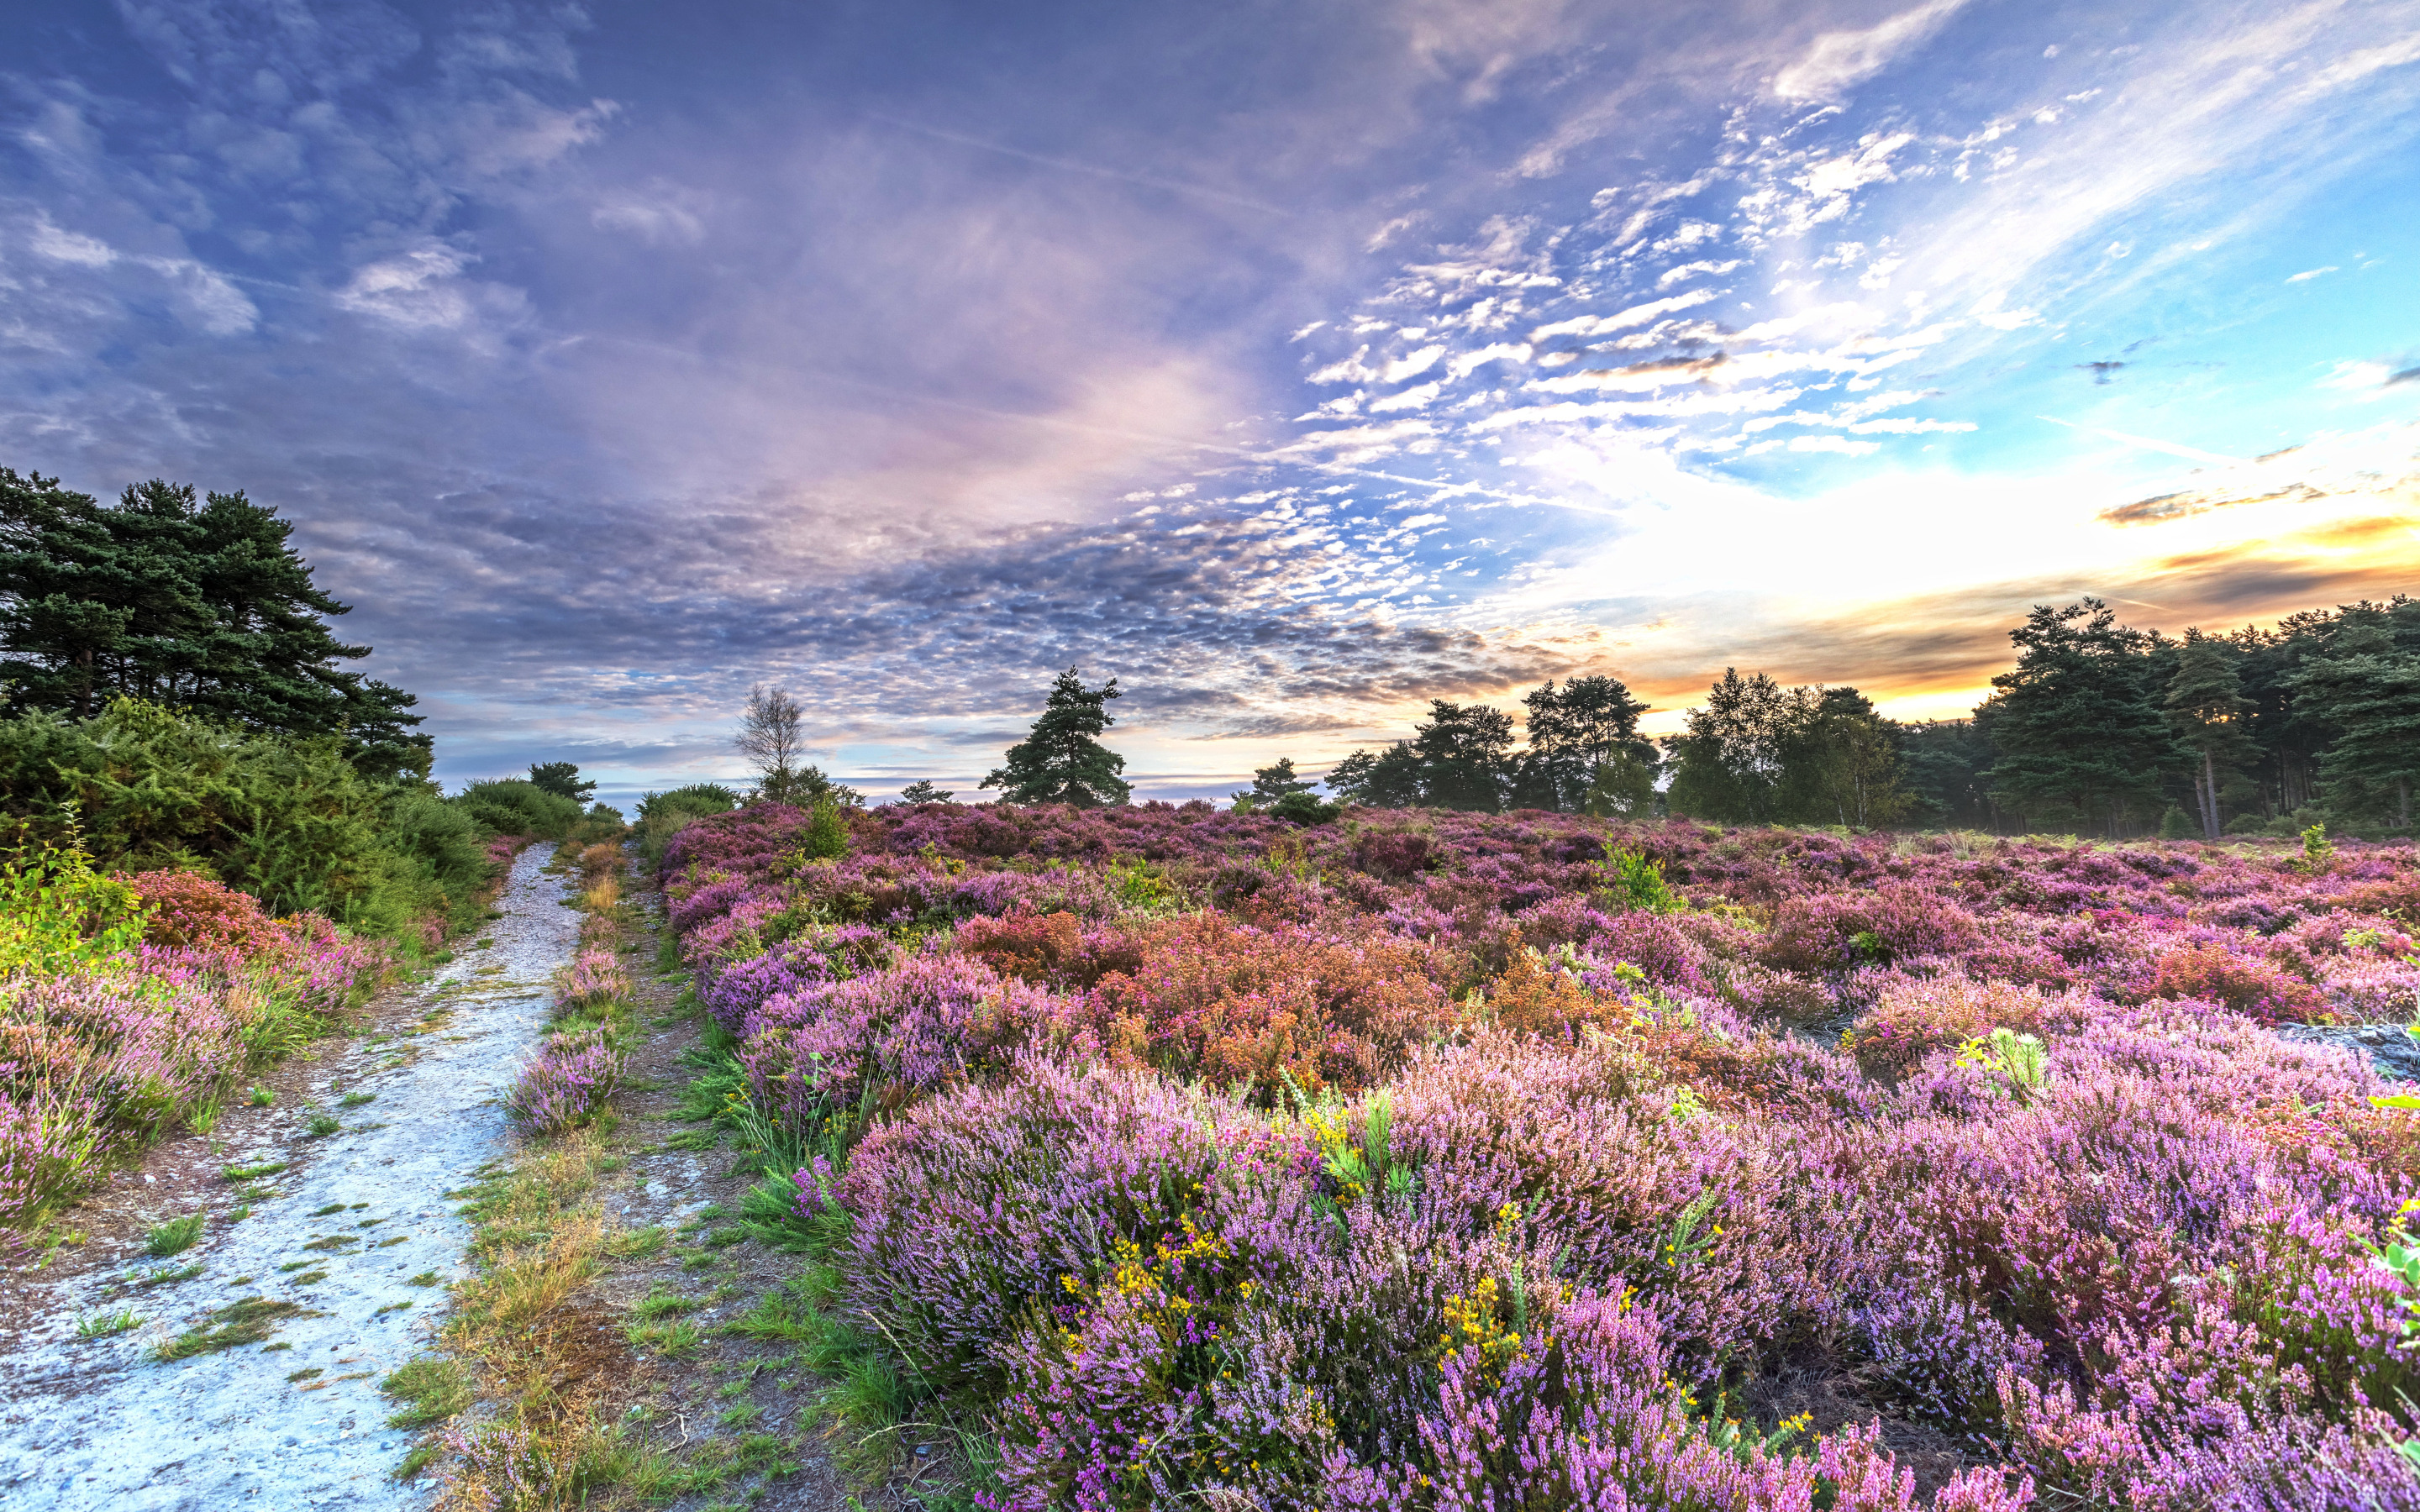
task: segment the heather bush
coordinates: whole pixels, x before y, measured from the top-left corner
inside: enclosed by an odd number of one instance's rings
[[[1884,989],[1875,1003],[1843,1036],[1859,1065],[1876,1074],[1898,1074],[1909,1071],[1929,1055],[1989,1034],[1994,1028],[2039,1034],[2044,1026],[2045,1000],[2039,988],[1992,980],[1973,981],[1960,976],[1902,980]]]
[[[85,1189],[163,1133],[201,1115],[229,1094],[247,1071],[317,1035],[347,1013],[386,974],[385,955],[310,916],[269,921],[243,896],[199,878],[148,873],[101,888],[102,924],[58,912],[59,893],[23,892],[9,901],[33,903],[32,919],[12,910],[0,923],[9,939],[26,939],[65,923],[81,949],[47,952],[0,981],[0,1224],[21,1224],[53,1202]],[[131,943],[130,933],[159,922],[159,942]]]
[[[594,1011],[631,996],[630,977],[612,949],[591,948],[579,950],[572,963],[556,973],[552,984],[558,1011]]]
[[[1559,814],[1370,813],[1315,828],[1193,805],[1117,810],[902,808],[852,815],[846,856],[805,855],[802,812],[764,804],[690,824],[663,858],[669,908],[752,1117],[823,1155],[795,1177],[799,1211],[830,1244],[840,1307],[1001,1456],[987,1506],[1908,1508],[1925,1504],[1870,1421],[1813,1433],[1725,1408],[1781,1371],[1825,1360],[1849,1398],[1949,1432],[1968,1460],[1928,1504],[2011,1510],[2032,1498],[2134,1511],[2420,1504],[2406,1322],[2420,1295],[2370,1252],[2420,1186],[2420,1119],[2352,1050],[2283,1041],[2273,1023],[2405,1018],[2420,981],[2404,900],[2420,896],[2413,847],[2341,841],[2322,869],[2289,843],[2123,845],[1615,824]]]
[[[1452,1023],[1451,958],[1437,949],[1374,933],[1342,939],[1296,925],[1242,926],[1213,911],[1172,921],[1150,933],[1134,971],[1109,971],[1080,1001],[1083,1020],[1111,1062],[1230,1085],[1251,1083],[1264,1100],[1285,1080],[1311,1092],[1330,1087],[1350,1090],[1376,1085],[1411,1049]]]
[[[601,1027],[551,1034],[523,1067],[506,1099],[507,1115],[517,1124],[535,1134],[553,1134],[590,1120],[617,1087],[626,1068],[626,1057]]]

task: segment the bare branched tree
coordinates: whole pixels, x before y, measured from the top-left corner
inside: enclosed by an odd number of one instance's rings
[[[737,750],[762,773],[769,795],[784,795],[796,779],[801,746],[800,727],[805,710],[783,687],[761,684],[752,687],[734,743]]]

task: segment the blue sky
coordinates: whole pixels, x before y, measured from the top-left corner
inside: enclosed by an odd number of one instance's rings
[[[1119,740],[1147,795],[1220,794],[1280,753],[1311,765],[1406,729],[1431,697],[1510,700],[1543,677],[1607,670],[1650,695],[1664,727],[1725,664],[1864,687],[1907,717],[1962,711],[2006,659],[2005,631],[2028,603],[2097,592],[2173,634],[2420,584],[2420,0],[2272,6],[1576,4],[580,6],[302,4],[18,7],[0,86],[0,459],[102,493],[157,474],[278,505],[386,676],[420,693],[450,779],[572,758],[617,791],[734,769],[723,737],[751,682],[783,682],[814,710],[817,756],[881,795],[917,775],[970,790],[1066,664],[1123,682]]]

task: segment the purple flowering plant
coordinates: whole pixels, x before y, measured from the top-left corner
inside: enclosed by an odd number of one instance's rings
[[[849,856],[802,863],[796,811],[762,804],[683,830],[662,874],[673,919],[729,1056],[726,1097],[796,1156],[770,1200],[810,1226],[836,1313],[1000,1449],[982,1496],[998,1508],[1156,1506],[2014,1508],[2035,1501],[2138,1509],[2308,1505],[2362,1484],[2377,1505],[2420,1505],[2410,1324],[2420,1288],[2400,1218],[2420,1190],[2420,1112],[2354,1049],[2279,1037],[2277,1026],[2401,1022],[2420,1000],[2420,858],[2410,845],[2340,842],[2325,869],[2275,843],[2131,845],[1611,824],[1563,815],[1352,811],[1311,830],[1196,804],[1114,810],[920,807],[854,815]],[[1782,1383],[1816,1372],[1851,1409],[1816,1428],[1776,1407]],[[1885,1445],[1922,1430],[1950,1447],[1908,1465]]]

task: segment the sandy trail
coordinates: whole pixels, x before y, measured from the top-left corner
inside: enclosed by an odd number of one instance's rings
[[[240,1222],[220,1222],[234,1198],[222,1195],[201,1243],[169,1260],[150,1260],[136,1249],[52,1288],[41,1320],[0,1343],[0,1503],[15,1512],[172,1508],[415,1508],[427,1493],[387,1478],[415,1435],[384,1425],[395,1405],[375,1388],[387,1372],[423,1350],[446,1293],[411,1277],[459,1278],[470,1231],[445,1197],[507,1149],[502,1098],[548,1015],[548,977],[571,957],[582,915],[564,905],[565,883],[543,872],[550,846],[520,855],[497,906],[505,914],[427,984],[409,990],[420,1020],[402,1034],[364,1039],[312,1068],[313,1101],[344,1118],[344,1132],[310,1139],[299,1117],[222,1156],[231,1165],[292,1163],[263,1181],[276,1190]],[[251,1297],[300,1304],[267,1341],[162,1365],[150,1352],[217,1309]],[[144,1318],[140,1327],[106,1339],[79,1340],[75,1319],[131,1305]],[[199,1262],[200,1277],[145,1287],[144,1274]]]

